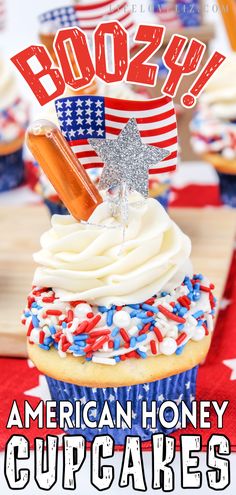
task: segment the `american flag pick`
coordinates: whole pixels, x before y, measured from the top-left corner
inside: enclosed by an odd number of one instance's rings
[[[115,20],[120,22],[122,26],[126,29],[131,38],[134,33],[136,28],[129,1],[113,0],[97,0],[92,1],[88,0],[83,2],[82,4],[67,6],[47,11],[39,16],[39,21],[45,33],[55,33],[58,29],[67,27],[76,26],[80,27],[87,35],[91,35],[92,31],[96,28],[99,23],[103,21]]]
[[[99,96],[81,96],[83,95],[57,99],[55,103],[60,127],[63,134],[80,162],[86,168],[104,167],[104,163],[92,147],[88,140],[91,139],[116,139],[131,118],[136,119],[137,125],[140,135],[143,144],[155,146],[161,149],[168,151],[168,156],[151,168],[150,173],[162,173],[176,170],[177,158],[177,135],[176,116],[173,102],[169,97],[163,96],[157,99],[138,101],[125,100]]]

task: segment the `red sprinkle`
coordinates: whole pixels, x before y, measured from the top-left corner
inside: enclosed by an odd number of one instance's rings
[[[29,337],[34,327],[32,321],[31,321],[27,332],[27,336]]]
[[[62,335],[62,331],[58,331],[54,336],[54,338],[55,342],[59,342],[61,335]]]
[[[206,336],[209,335],[209,331],[206,325],[203,323],[202,325],[205,331],[205,334]]]
[[[42,298],[42,302],[47,303],[53,303],[55,299],[55,297],[53,296],[49,296],[51,297],[44,297]]]
[[[78,335],[82,333],[87,329],[88,323],[89,322],[85,321],[81,323],[80,323],[77,328],[74,332],[74,335]]]
[[[34,301],[35,303],[35,298],[31,296],[28,296],[27,300],[28,302],[28,308],[32,308],[31,307],[33,303]]]
[[[190,305],[190,301],[185,299],[184,295],[183,297],[180,297],[177,299],[180,304],[186,308],[189,309]]]
[[[101,315],[97,314],[99,315],[94,316],[96,317],[92,319],[94,320],[91,320],[91,322],[89,322],[87,328],[86,327],[86,332],[88,332],[92,330],[97,324],[101,319]]]
[[[90,319],[94,317],[94,316],[93,312],[89,312],[89,314],[88,312],[86,316],[88,316],[86,317]]]
[[[117,306],[116,309],[116,311],[119,311],[123,309],[123,307],[121,306]]]
[[[130,338],[128,334],[124,328],[120,328],[120,334],[124,341],[124,342],[129,344],[130,342]]]
[[[72,307],[76,307],[78,305],[82,303],[86,303],[86,301],[80,300],[76,301],[71,301],[70,304]]]
[[[182,332],[178,337],[176,340],[176,342],[178,346],[184,341],[187,336],[188,335],[184,332]]]
[[[125,354],[125,356],[127,356],[129,358],[137,358],[137,354],[136,351],[130,351],[130,352]]]
[[[176,315],[165,308],[164,306],[160,305],[159,304],[158,308],[162,313],[163,314],[167,317],[179,323],[185,323],[186,321],[186,319]]]
[[[46,310],[46,314],[49,315],[56,316],[60,316],[62,315],[62,311],[58,310],[57,310],[49,309],[51,310]]]
[[[156,342],[155,340],[151,340],[150,342],[150,346],[152,354],[156,355],[157,353],[157,347]]]
[[[67,320],[68,322],[72,322],[74,317],[74,313],[71,309],[69,310],[68,311],[67,316]]]
[[[150,317],[154,315],[155,314],[151,311],[147,311],[147,316]]]
[[[113,349],[114,348],[114,344],[113,340],[109,340],[108,343],[108,347],[109,349]]]
[[[152,305],[154,304],[155,298],[151,298],[147,300],[146,299],[145,304]]]
[[[139,331],[139,335],[141,335],[147,333],[151,325],[151,322],[150,322],[146,324],[145,324],[143,328],[141,328],[143,329]]]
[[[92,350],[95,351],[96,351],[102,347],[105,343],[109,341],[109,336],[105,336],[100,338],[92,345]]]
[[[156,335],[159,342],[162,342],[163,341],[163,337],[161,332],[158,327],[154,326],[154,330],[153,328],[155,335]]]
[[[211,292],[211,288],[203,285],[200,285],[200,290],[204,292]]]
[[[101,329],[97,330],[94,330],[89,333],[89,337],[98,337],[106,335],[110,335],[110,333],[111,333],[109,329]]]
[[[46,287],[39,289],[33,291],[33,295],[38,296],[39,296],[44,292],[48,292],[49,290],[49,288],[44,288]]]
[[[62,350],[63,352],[67,352],[67,351],[71,345],[71,344],[72,343],[68,342],[63,345],[62,346]]]
[[[39,344],[43,344],[44,342],[45,332],[41,330],[39,333]]]
[[[127,360],[126,359],[126,355],[124,354],[120,356],[121,361]]]

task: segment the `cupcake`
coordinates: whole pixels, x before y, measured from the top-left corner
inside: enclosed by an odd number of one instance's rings
[[[169,216],[159,202],[151,198],[144,200],[138,193],[132,193],[129,198],[127,224],[124,238],[120,218],[111,216],[109,204],[105,201],[96,207],[87,223],[77,222],[72,216],[53,215],[51,229],[41,236],[41,249],[33,258],[38,265],[23,319],[27,333],[29,357],[40,371],[46,375],[52,399],[57,401],[68,400],[74,405],[78,401],[82,406],[90,400],[97,400],[96,410],[92,409],[90,419],[98,420],[105,400],[115,418],[115,407],[117,399],[125,409],[128,400],[132,402],[132,430],[126,429],[88,428],[82,423],[80,428],[72,427],[67,433],[84,435],[91,442],[96,434],[111,434],[117,445],[123,445],[127,434],[139,435],[143,441],[150,440],[153,431],[149,423],[146,429],[142,428],[140,416],[142,401],[147,401],[149,408],[154,399],[159,407],[164,400],[175,400],[181,416],[181,399],[189,406],[194,398],[198,365],[205,357],[209,349],[215,309],[215,299],[212,293],[213,287],[202,274],[193,274],[190,260],[191,242]],[[169,433],[174,430],[160,426],[159,432]]]
[[[0,192],[6,191],[19,185],[24,180],[24,166],[22,154],[25,131],[28,124],[28,107],[19,95],[16,82],[7,64],[0,57],[0,71],[1,75],[0,84]]]
[[[235,54],[226,58],[220,71],[218,71],[213,75],[201,97],[198,109],[191,124],[192,138],[192,144],[195,152],[201,155],[204,159],[212,164],[219,176],[220,190],[223,203],[231,206],[236,207],[236,90],[235,86],[236,68],[236,55]]]

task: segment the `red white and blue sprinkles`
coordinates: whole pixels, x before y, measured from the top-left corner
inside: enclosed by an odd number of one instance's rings
[[[185,277],[182,285],[170,292],[162,292],[139,304],[133,304],[122,306],[93,306],[85,301],[78,301],[64,302],[57,297],[53,289],[34,287],[29,295],[27,307],[22,318],[22,323],[26,325],[29,344],[37,344],[42,350],[50,350],[53,346],[62,358],[69,354],[96,363],[107,365],[114,365],[129,358],[142,359],[159,354],[170,355],[175,354],[180,355],[189,340],[200,341],[213,330],[213,320],[215,313],[216,300],[212,292],[214,286],[206,281],[201,274],[197,274],[192,277]]]

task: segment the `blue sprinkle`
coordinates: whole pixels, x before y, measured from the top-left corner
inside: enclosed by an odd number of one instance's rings
[[[100,313],[104,313],[108,311],[108,308],[104,306],[98,306],[98,310]]]
[[[147,334],[143,334],[141,335],[140,335],[136,338],[137,342],[141,342],[147,339]]]
[[[190,300],[191,302],[193,299],[193,292],[189,292],[188,296],[187,296]]]
[[[66,322],[62,322],[62,328],[67,328],[67,323]]]
[[[188,309],[184,307],[182,307],[179,311],[179,316],[181,316],[181,317],[185,315],[188,311]]]
[[[144,360],[147,356],[147,353],[144,352],[139,350],[140,349],[136,349],[136,351]]]
[[[130,305],[127,305],[133,309],[140,309],[140,305],[138,304],[128,304]]]
[[[119,330],[119,327],[115,327],[112,331],[111,335],[112,337],[116,337],[116,336],[119,332],[120,328]]]
[[[195,283],[194,286],[194,290],[199,291],[200,289],[200,283]]]
[[[88,338],[88,334],[79,334],[81,335],[76,335],[74,339],[75,342],[80,341],[86,340]]]
[[[44,339],[44,343],[45,345],[49,345],[53,342],[53,338],[49,336],[50,337],[48,337]]]
[[[118,350],[120,347],[120,338],[115,338],[114,341],[114,350]]]
[[[166,297],[164,296],[168,295],[168,293],[164,291],[162,292],[161,293],[161,297]]]
[[[176,303],[174,309],[180,310],[182,307],[180,304],[181,303]]]
[[[190,291],[191,292],[193,288],[191,281],[189,277],[185,277],[184,282],[184,283]]]
[[[196,319],[204,315],[204,312],[201,310],[198,311],[191,315],[195,318]]]
[[[141,319],[147,318],[147,316],[146,312],[142,311],[141,311],[137,313],[137,317]]]
[[[31,306],[31,308],[38,308],[38,303],[37,302],[33,302]]]
[[[54,341],[54,343],[53,341],[54,348],[58,350],[58,343]]]
[[[115,356],[114,358],[117,363],[121,361],[119,360],[121,360],[119,356]]]
[[[197,274],[194,276],[194,280],[195,279],[203,280],[203,275],[201,274]]]
[[[24,314],[25,317],[27,317],[31,316],[31,312],[29,311],[25,311]]]
[[[136,346],[136,338],[135,337],[131,337],[130,343],[130,347],[133,348]]]
[[[56,330],[54,326],[49,326],[49,330],[52,335],[54,335],[56,332]]]
[[[79,343],[79,347],[82,348],[86,347],[86,345],[87,345],[85,341],[80,341]]]
[[[106,322],[108,326],[111,326],[113,324],[113,320],[114,310],[110,310],[112,309],[108,310],[107,315]]]
[[[137,325],[138,330],[142,330],[144,325],[142,324],[144,323],[141,323]]]
[[[90,357],[86,357],[86,361],[92,361],[92,358]]]
[[[69,350],[73,352],[75,354],[79,356],[81,356],[85,355],[85,352],[81,350],[80,350],[79,346],[75,345],[73,345],[69,347]]]
[[[143,318],[142,321],[144,324],[151,322],[153,322],[154,318],[153,317],[149,317],[147,318]]]
[[[130,315],[131,318],[136,317],[137,313],[137,311],[135,310],[131,312]]]
[[[50,350],[50,347],[48,345],[40,344],[39,343],[39,347],[43,349],[44,350]]]
[[[39,321],[36,315],[33,315],[32,318],[32,323],[34,327],[34,328],[38,328],[39,326]]]
[[[177,349],[175,352],[176,356],[177,355],[183,354],[182,353],[184,349],[185,345],[183,345],[178,348]]]
[[[194,301],[196,301],[200,299],[200,292],[196,291],[194,291],[193,298]]]
[[[148,304],[142,304],[142,308],[148,311],[152,311],[154,313],[158,313],[159,311],[160,310],[156,307],[152,306]]]
[[[177,327],[178,327],[178,331],[182,331],[184,328],[184,324],[178,324]]]

